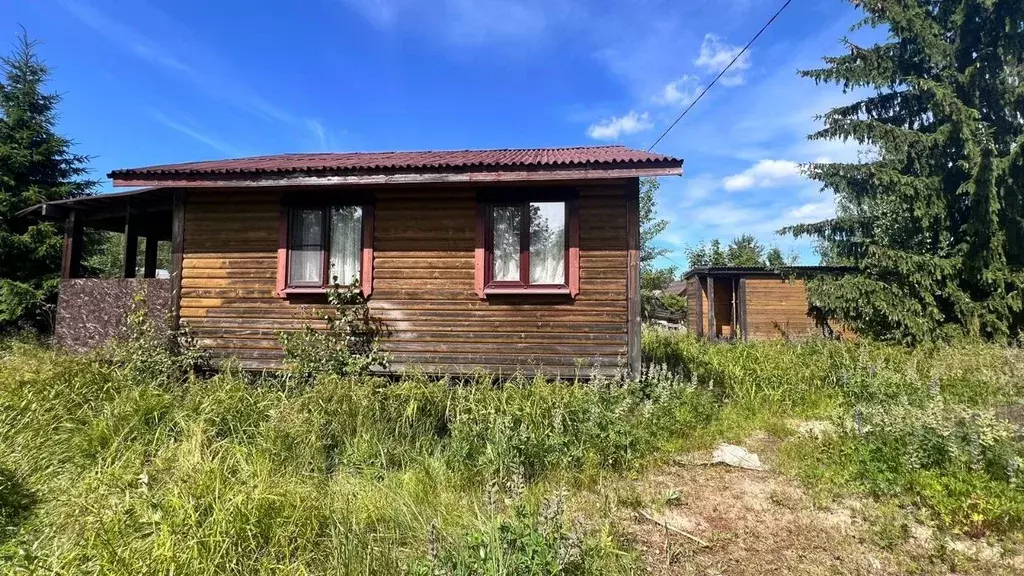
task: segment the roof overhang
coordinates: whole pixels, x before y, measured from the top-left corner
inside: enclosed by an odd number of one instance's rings
[[[165,213],[169,216],[173,203],[173,188],[148,188],[119,192],[104,193],[81,197],[38,204],[16,213],[16,217],[23,217],[57,221],[66,219],[72,211],[81,216],[84,222],[92,229],[114,231],[123,231],[125,224],[125,217],[128,213],[141,217],[144,222],[148,219],[153,222],[144,225],[161,229],[169,225],[171,219],[162,217]]]
[[[794,275],[808,275],[830,273],[839,273],[853,271],[855,267],[841,266],[785,266],[777,268],[760,267],[717,266],[713,267],[695,267],[684,274],[683,280],[696,276],[737,278],[746,277],[774,277]]]
[[[365,186],[467,183],[472,184],[503,183],[524,183],[605,180],[682,175],[683,171],[681,163],[660,165],[646,165],[631,167],[571,167],[488,170],[392,172],[379,171],[353,172],[347,171],[316,173],[301,172],[293,173],[267,172],[181,173],[134,173],[130,171],[118,171],[110,173],[114,186],[170,186],[184,188],[314,186]]]

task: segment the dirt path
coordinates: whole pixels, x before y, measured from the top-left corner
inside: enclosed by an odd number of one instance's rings
[[[875,504],[850,502],[842,506],[818,507],[796,481],[770,471],[772,459],[770,445],[762,445],[769,452],[760,454],[770,470],[761,472],[697,464],[671,466],[647,477],[635,486],[654,521],[632,512],[623,521],[629,540],[642,555],[650,572],[657,575],[752,575],[775,574],[797,575],[872,574],[1024,574],[1024,560],[1019,556],[1007,559],[999,548],[968,541],[937,545],[935,536],[923,526],[906,524],[904,530],[891,518],[882,519]],[[657,524],[661,521],[695,536],[709,544],[704,547]],[[694,458],[706,461],[704,454]]]

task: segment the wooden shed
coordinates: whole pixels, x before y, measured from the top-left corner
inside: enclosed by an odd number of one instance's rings
[[[41,205],[27,211],[35,216],[66,221],[67,233],[56,333],[59,343],[82,350],[110,338],[133,290],[144,290],[169,308],[172,324],[185,326],[217,358],[234,357],[249,369],[278,368],[283,357],[278,335],[313,321],[315,311],[324,307],[329,286],[356,279],[374,314],[385,322],[392,334],[385,344],[397,369],[414,368],[430,372],[465,373],[477,370],[557,374],[639,368],[639,178],[682,174],[682,160],[616,146],[549,149],[368,153],[294,154],[116,170],[110,174],[115,186],[148,188]],[[127,236],[124,280],[80,279],[83,229],[122,230]],[[162,240],[172,244],[170,279],[154,279],[156,247]],[[143,279],[134,280],[139,236],[147,237]]]
[[[806,337],[810,335],[832,335],[838,328],[825,324],[809,302],[806,287],[806,279],[815,275],[838,272],[842,268],[817,266],[791,266],[778,269],[770,269],[763,267],[704,267],[692,269],[684,275],[687,301],[687,327],[691,333],[711,339],[786,339]]]

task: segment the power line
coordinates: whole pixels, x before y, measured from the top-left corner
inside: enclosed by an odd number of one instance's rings
[[[689,105],[658,138],[647,150],[649,153],[701,99],[747,51],[751,46],[791,3],[793,0],[787,0],[779,9],[765,24],[742,49],[732,60],[714,79]]]

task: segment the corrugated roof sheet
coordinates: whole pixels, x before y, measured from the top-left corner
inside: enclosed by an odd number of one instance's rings
[[[491,168],[525,169],[551,167],[658,167],[681,167],[683,160],[616,145],[564,148],[389,152],[365,152],[288,154],[151,166],[112,171],[108,176],[114,178],[129,176],[154,175],[257,173],[286,173],[366,171],[440,170],[445,169],[467,170]]]

